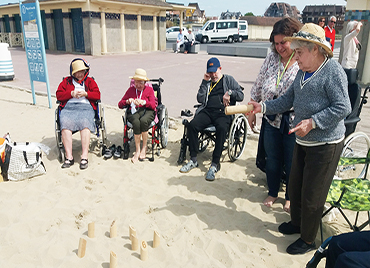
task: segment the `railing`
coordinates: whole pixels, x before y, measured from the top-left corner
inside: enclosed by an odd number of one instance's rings
[[[10,47],[14,47],[19,46],[24,47],[23,38],[23,34],[21,33],[0,33],[0,42],[3,43],[8,43]]]

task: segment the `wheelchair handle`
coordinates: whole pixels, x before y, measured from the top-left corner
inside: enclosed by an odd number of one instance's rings
[[[164,79],[163,78],[159,78],[157,79],[151,79],[148,81],[152,82],[156,82],[163,83],[164,81]]]

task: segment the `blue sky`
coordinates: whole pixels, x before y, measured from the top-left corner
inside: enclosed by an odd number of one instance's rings
[[[201,10],[206,10],[206,16],[218,16],[224,11],[239,11],[243,14],[249,12],[253,12],[254,15],[263,15],[266,10],[273,1],[269,0],[232,0],[228,1],[224,0],[195,0],[191,1],[177,0],[168,0],[168,2],[172,2],[181,3],[187,6],[189,2],[197,2]],[[342,0],[285,0],[279,0],[275,2],[284,2],[297,7],[299,11],[302,11],[306,5],[318,5],[327,4],[346,5],[346,1]],[[18,0],[0,0],[0,4],[5,4],[9,2],[18,2]]]

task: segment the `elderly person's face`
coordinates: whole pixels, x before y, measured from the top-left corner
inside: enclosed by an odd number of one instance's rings
[[[329,24],[330,28],[334,28],[336,23],[336,18],[332,18],[331,20],[330,18]]]
[[[78,80],[82,80],[83,79],[85,74],[85,70],[82,70],[75,72],[74,75]]]
[[[136,80],[134,81],[135,87],[138,91],[142,91],[143,90],[145,85],[145,81],[141,80]]]
[[[290,42],[287,42],[282,39],[287,36],[280,34],[274,36],[274,45],[276,50],[279,54],[284,60],[288,60],[291,55],[293,51],[290,47]]]
[[[218,81],[221,77],[222,73],[221,75],[221,67],[219,67],[216,72],[209,72],[208,74],[210,77],[212,82],[214,82]]]
[[[318,52],[318,48],[316,45],[312,51],[311,51],[306,47],[300,47],[295,49],[295,57],[300,69],[305,72],[314,72],[316,69],[316,65],[317,65],[316,61],[317,57],[316,56]]]

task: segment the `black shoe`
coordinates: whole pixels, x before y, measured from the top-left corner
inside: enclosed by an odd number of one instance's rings
[[[106,159],[110,159],[112,157],[116,150],[116,146],[114,144],[107,149],[106,150],[104,154],[104,158]]]
[[[117,147],[113,155],[115,159],[121,158],[122,154],[122,148],[121,146],[117,146]]]
[[[312,244],[308,244],[300,238],[286,248],[286,252],[289,254],[293,255],[300,254],[304,254],[308,252],[316,249],[316,246],[314,241]]]
[[[181,111],[181,116],[184,116],[189,117],[193,116],[193,114],[190,110],[186,109]]]
[[[287,222],[282,223],[278,228],[279,232],[287,235],[296,234],[300,233],[300,227],[298,226],[293,225],[290,220],[290,222],[286,223]]]
[[[66,159],[61,167],[62,168],[68,168],[74,164],[74,159],[71,160],[67,159]]]
[[[80,164],[80,169],[82,170],[87,168],[88,166],[88,159],[81,159]]]

